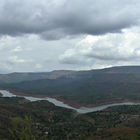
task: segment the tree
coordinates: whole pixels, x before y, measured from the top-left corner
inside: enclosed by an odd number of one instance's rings
[[[33,130],[32,126],[32,122],[31,117],[25,116],[25,118],[22,118],[18,117],[12,118],[11,123],[12,128],[9,130],[11,135],[11,138],[9,139],[14,140],[37,140],[37,136],[35,136],[35,133],[34,135],[32,128]],[[46,140],[47,140],[46,136],[44,136],[39,139]]]

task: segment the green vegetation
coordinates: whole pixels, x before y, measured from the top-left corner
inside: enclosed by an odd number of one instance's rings
[[[140,140],[140,106],[137,105],[133,106],[120,106],[112,107],[102,111],[84,114],[79,114],[73,110],[57,107],[50,103],[46,101],[29,102],[29,101],[23,98],[19,98],[15,97],[11,98],[2,98],[0,95],[0,139],[3,140],[62,140]],[[111,102],[117,102],[127,100],[140,101],[140,67],[120,67],[116,68],[112,68],[100,70],[83,71],[79,72],[69,71],[57,71],[49,73],[27,73],[15,73],[7,75],[0,75],[0,87],[6,89],[10,89],[14,90],[18,92],[22,92],[32,96],[37,95],[52,96],[63,99],[72,103],[76,103],[84,105],[89,105],[93,104],[95,105],[107,103]]]
[[[11,135],[11,139],[14,140],[36,140],[35,136],[32,134],[32,130],[31,127],[32,125],[31,118],[30,118],[26,116],[24,119],[20,118],[21,117],[12,118],[12,119],[11,123],[12,127],[10,131]]]
[[[108,102],[117,101],[122,101],[127,99],[130,100],[140,100],[140,93],[139,95],[140,89],[140,85],[139,87],[140,81],[140,76],[132,74],[108,74],[104,73],[106,74],[91,74],[88,76],[79,76],[72,78],[66,78],[50,79],[39,80],[31,81],[27,81],[19,83],[7,84],[2,85],[0,86],[6,89],[11,89],[16,91],[25,93],[32,96],[36,95],[55,96],[56,96],[67,101],[70,101],[86,105],[93,104],[100,104]]]
[[[93,129],[92,124],[91,124],[85,120],[82,120],[75,111],[66,109],[64,108],[57,107],[50,103],[46,101],[29,102],[23,98],[19,98],[13,97],[15,98],[0,98],[0,139],[5,140],[9,140],[14,139],[16,140],[15,137],[19,140],[37,139],[42,140],[46,140],[46,136],[48,140],[62,140],[73,139],[73,140],[77,139],[81,140],[88,136]],[[27,117],[25,119],[25,116],[29,116]]]
[[[79,114],[75,111],[63,108],[57,107],[50,103],[46,101],[29,102],[23,98],[19,98],[15,97],[11,98],[2,98],[1,96],[0,101],[0,139],[5,140],[94,140],[139,140],[140,136],[140,106],[137,105],[133,106],[118,106],[109,108],[103,111],[96,112],[92,113],[83,114]]]
[[[1,88],[14,90],[20,93],[20,92],[25,93],[32,96],[37,95],[50,96],[54,96],[70,102],[76,103],[84,105],[97,104],[102,104],[106,103],[113,102],[128,100],[140,101],[140,85],[139,87],[140,81],[140,67],[136,66],[128,66],[126,67],[117,67],[98,70],[82,71],[56,71],[45,73],[15,73],[4,75],[0,75],[0,86]]]

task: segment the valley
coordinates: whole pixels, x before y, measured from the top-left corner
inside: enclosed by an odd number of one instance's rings
[[[83,106],[88,107],[92,107],[100,105],[115,103],[126,102],[140,102],[140,85],[139,87],[140,81],[140,66],[123,66],[121,67],[115,67],[103,69],[96,70],[82,71],[61,71],[46,73],[28,73],[26,77],[25,73],[16,73],[5,75],[0,76],[0,88],[9,90],[19,95],[20,94],[36,97],[47,97],[54,98],[67,103],[72,106],[77,108]],[[6,80],[1,80],[5,77],[6,77]],[[31,77],[29,79],[27,77]]]
[[[0,139],[7,140],[11,139],[15,140],[14,135],[17,137],[22,137],[24,132],[25,135],[34,136],[34,140],[140,140],[140,85],[140,67],[128,66],[123,67],[116,67],[98,70],[82,71],[61,71],[57,71],[57,75],[53,73],[49,73],[50,77],[47,77],[48,73],[27,74],[28,76],[24,73],[5,74],[0,77],[0,94],[1,92],[0,101]],[[17,129],[13,128],[13,122]],[[28,130],[25,133],[24,127]],[[22,126],[18,125],[22,123]]]

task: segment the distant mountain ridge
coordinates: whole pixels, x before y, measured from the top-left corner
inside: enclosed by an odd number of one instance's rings
[[[85,76],[89,76],[93,74],[102,73],[106,73],[113,74],[118,73],[129,74],[127,73],[132,74],[136,74],[140,73],[140,66],[120,66],[116,67],[113,67],[101,69],[90,70],[82,71],[65,70],[57,70],[50,72],[31,72],[27,73],[29,72],[22,73],[18,72],[6,74],[0,74],[0,83],[16,83],[24,81],[30,81],[44,79],[55,79],[63,77],[67,77],[71,78],[69,77]]]
[[[63,71],[58,71],[46,72],[32,73],[33,72],[27,73],[21,73],[19,72],[18,74],[18,72],[6,74],[0,74],[0,83],[15,83],[25,81],[29,81],[43,79],[55,79],[60,77],[63,76],[73,73],[73,71],[69,71],[61,70]]]
[[[113,73],[140,73],[140,66],[118,66],[116,67],[106,68],[101,70],[102,72]]]

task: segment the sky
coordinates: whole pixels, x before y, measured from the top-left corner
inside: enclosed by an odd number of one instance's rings
[[[95,69],[115,66],[128,65],[140,65],[140,0],[120,0],[122,1],[114,0],[39,0],[0,0],[0,73],[15,72],[36,72],[58,70],[82,70]]]

